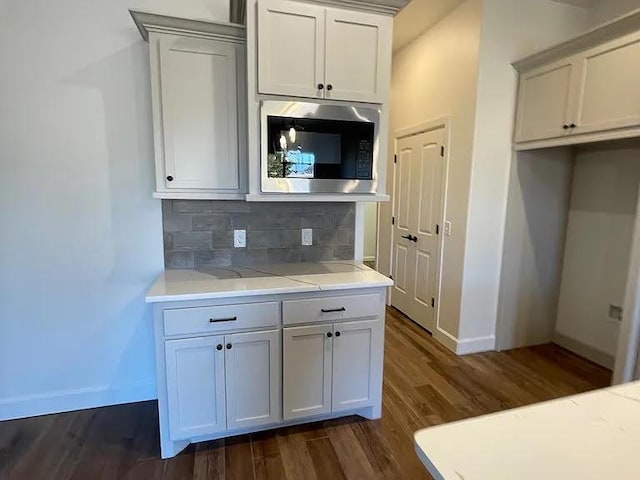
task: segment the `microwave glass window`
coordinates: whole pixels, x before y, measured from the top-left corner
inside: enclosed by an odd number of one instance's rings
[[[341,179],[372,179],[374,124],[367,122],[361,122],[268,116],[269,150],[267,154],[267,176],[271,178]]]

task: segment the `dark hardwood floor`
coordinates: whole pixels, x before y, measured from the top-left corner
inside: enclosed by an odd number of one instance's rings
[[[156,402],[146,402],[10,421],[0,423],[0,479],[46,479],[98,480],[103,479],[338,479],[420,479],[429,477],[415,455],[412,440],[413,432],[421,428],[607,386],[611,373],[553,344],[504,352],[457,357],[438,344],[427,334],[396,311],[388,310],[386,331],[383,418],[378,422],[352,417],[192,445],[180,455],[167,461],[160,460]]]

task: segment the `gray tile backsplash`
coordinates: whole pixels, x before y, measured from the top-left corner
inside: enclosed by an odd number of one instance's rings
[[[167,269],[238,266],[272,263],[304,262],[354,259],[355,203],[256,203],[237,201],[162,200],[165,264]],[[233,229],[243,229],[247,231],[247,248],[233,248]],[[301,228],[313,228],[313,246],[301,246]]]

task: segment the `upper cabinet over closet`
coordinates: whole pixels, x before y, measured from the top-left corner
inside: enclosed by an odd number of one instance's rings
[[[156,172],[156,198],[243,199],[246,192],[246,51],[244,26],[212,23],[174,18],[135,11],[131,11],[132,15],[143,37],[150,45],[151,84]]]
[[[392,17],[388,16],[285,0],[259,0],[258,5],[258,92],[264,94],[384,104],[388,96],[391,65]]]
[[[640,136],[640,35],[640,10],[570,41],[515,63],[520,74],[515,135],[516,149],[537,148]]]

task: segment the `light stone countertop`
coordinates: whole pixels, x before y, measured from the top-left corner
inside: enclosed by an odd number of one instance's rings
[[[434,479],[459,480],[520,480],[561,479],[571,480],[640,479],[640,381],[489,415],[420,430],[415,435],[416,452]]]
[[[392,280],[359,262],[351,261],[338,261],[334,262],[277,264],[243,267],[216,268],[192,270],[165,270],[158,278],[147,294],[146,303],[154,303],[174,301],[199,300],[260,295],[322,291],[336,291],[346,289],[383,287],[392,286]]]

